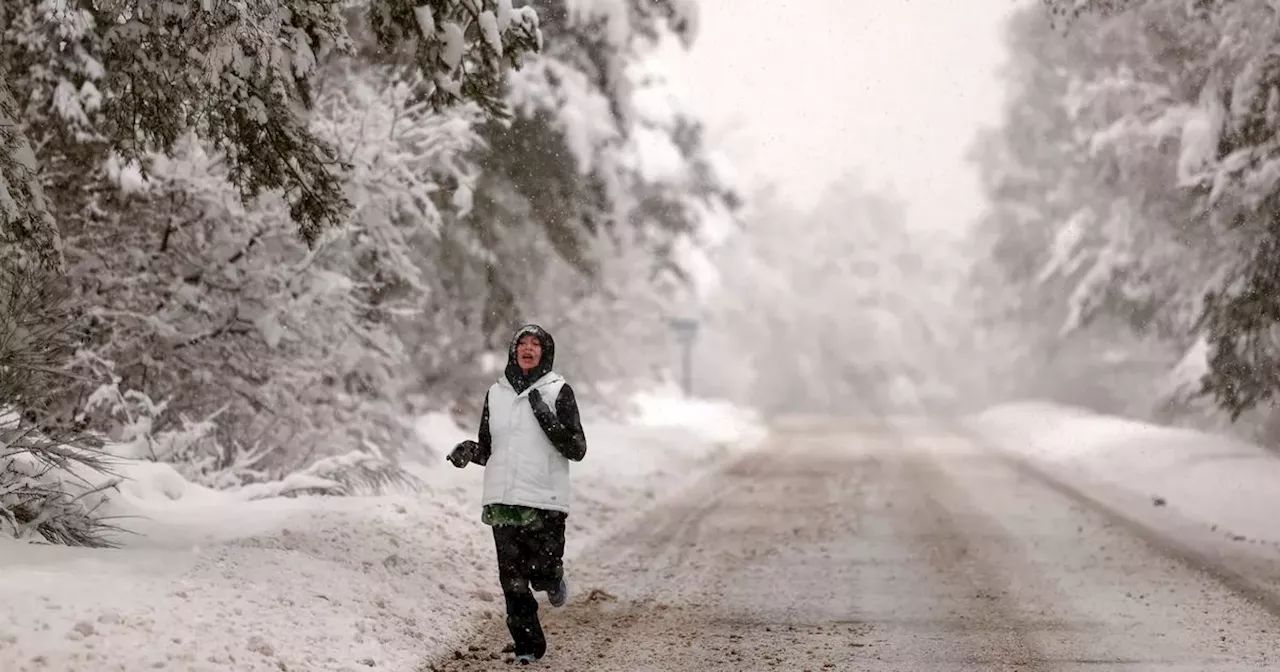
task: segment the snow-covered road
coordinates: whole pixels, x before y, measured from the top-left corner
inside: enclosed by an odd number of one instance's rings
[[[1162,670],[1259,670],[1280,668],[1280,602],[1270,588],[1280,585],[1280,567],[1262,546],[1232,554],[1214,550],[1229,539],[1189,536],[1171,542],[1138,517],[1119,515],[1100,499],[1056,481],[1053,473],[1020,464],[1003,451],[951,423],[894,423],[808,429],[793,424],[777,431],[763,447],[728,462],[687,492],[570,560],[568,567],[576,592],[567,608],[553,611],[542,602],[550,641],[549,655],[538,667],[551,670]],[[423,664],[424,671],[500,670],[505,633],[495,617],[469,647]]]

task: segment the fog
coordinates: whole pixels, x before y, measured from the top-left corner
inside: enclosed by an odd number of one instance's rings
[[[1271,423],[1270,398],[1279,388],[1270,304],[1250,297],[1275,295],[1270,270],[1277,264],[1266,224],[1272,174],[1241,169],[1246,156],[1270,156],[1244,128],[1263,121],[1263,93],[1271,85],[1256,64],[1230,68],[1213,59],[1174,63],[1166,57],[1180,49],[1251,55],[1250,8],[1233,6],[1204,25],[1153,0],[1114,14],[1090,3],[984,1],[971,3],[843,3],[818,13],[805,4],[751,1],[704,6],[696,46],[670,59],[673,82],[706,123],[713,145],[747,201],[738,230],[708,246],[703,298],[684,307],[707,321],[696,359],[700,389],[768,407],[857,412],[883,408],[948,411],[1022,399],[1046,399],[1128,417],[1264,436]]]
[[[979,130],[998,124],[1005,95],[999,69],[1008,53],[1001,39],[1002,25],[1016,5],[999,0],[960,4],[908,2],[842,3],[817,13],[803,3],[751,0],[741,3],[708,3],[702,8],[698,41],[689,52],[671,56],[671,74],[681,93],[703,117],[723,159],[748,198],[742,228],[708,253],[716,270],[705,274],[709,298],[690,309],[707,323],[696,349],[694,381],[700,391],[775,410],[867,413],[890,409],[953,408],[980,381],[958,364],[956,353],[973,349],[978,339],[968,277],[981,252],[971,239],[972,228],[987,206],[970,154]]]

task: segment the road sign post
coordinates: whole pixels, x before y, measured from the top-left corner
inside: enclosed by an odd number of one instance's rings
[[[671,319],[669,323],[682,347],[682,387],[686,398],[692,395],[692,348],[697,335],[699,324],[698,319],[685,317]]]

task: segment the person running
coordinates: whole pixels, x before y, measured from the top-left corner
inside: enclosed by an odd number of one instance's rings
[[[506,605],[506,622],[513,641],[516,660],[525,665],[544,657],[548,645],[538,615],[538,605],[533,592],[545,592],[552,607],[562,607],[569,599],[563,564],[566,522],[570,507],[570,462],[584,460],[587,445],[574,392],[562,376],[554,372],[555,341],[541,326],[528,325],[517,330],[510,342],[504,375],[490,387],[485,397],[477,441],[461,441],[447,457],[458,469],[473,463],[484,467],[482,522],[491,526],[496,548],[499,579]]]

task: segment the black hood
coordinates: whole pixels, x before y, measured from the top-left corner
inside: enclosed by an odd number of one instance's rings
[[[517,392],[521,393],[541,377],[552,370],[555,356],[555,343],[551,334],[539,326],[530,324],[518,329],[510,340],[508,351],[508,361],[504,372],[507,380]],[[519,340],[530,333],[539,339],[542,347],[542,354],[539,364],[526,375],[520,367],[516,359],[516,350]]]

